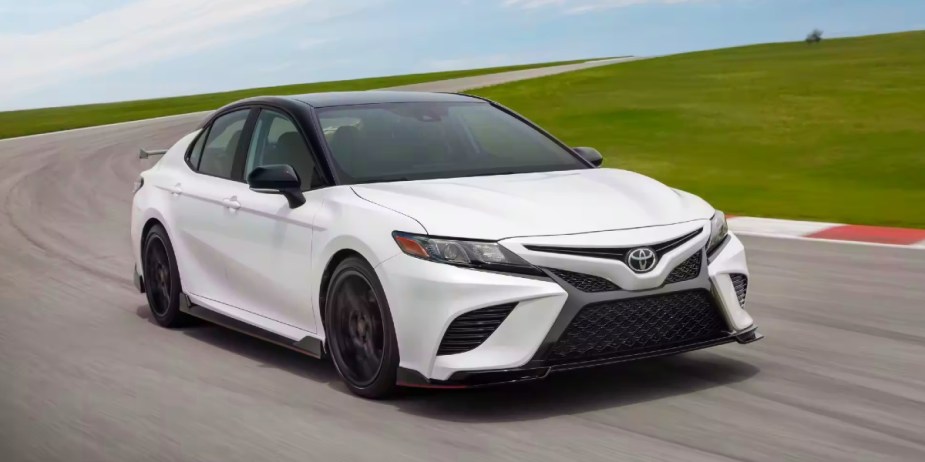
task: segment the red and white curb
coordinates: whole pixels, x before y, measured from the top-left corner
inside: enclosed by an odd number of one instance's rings
[[[813,239],[834,241],[899,246],[907,246],[925,249],[925,230],[921,229],[899,228],[798,221],[776,219],[730,216],[726,218],[730,229],[737,234],[787,238]]]

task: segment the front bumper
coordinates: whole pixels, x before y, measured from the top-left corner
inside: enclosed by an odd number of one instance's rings
[[[745,345],[765,338],[757,330],[757,326],[739,334],[730,334],[726,337],[664,348],[640,353],[559,365],[526,365],[522,367],[502,370],[476,371],[459,371],[454,373],[446,380],[427,379],[420,372],[400,367],[398,375],[398,383],[403,386],[419,388],[470,388],[524,382],[543,379],[552,373],[617,364],[625,362],[677,354],[734,342]]]
[[[741,306],[732,276],[748,277],[743,245],[731,234],[721,250],[709,259],[704,251],[709,229],[698,237],[665,255],[657,268],[643,278],[619,273],[621,263],[588,258],[562,257],[538,255],[524,249],[521,242],[502,242],[506,246],[537,266],[576,269],[620,283],[621,288],[636,283],[633,289],[590,293],[579,289],[548,270],[546,278],[533,278],[465,269],[399,256],[385,262],[377,269],[389,300],[395,324],[401,358],[399,383],[410,386],[455,387],[540,379],[553,372],[673,354],[732,342],[747,343],[760,339],[753,320]],[[597,354],[586,357],[553,357],[553,350],[582,309],[591,305],[625,302],[694,291],[709,299],[722,329],[713,335],[611,354]],[[452,322],[461,315],[481,309],[511,303],[517,305],[484,343],[468,352],[438,355],[438,350]],[[668,282],[667,278],[672,269],[699,254],[702,262],[696,277],[680,282]],[[663,231],[668,234],[690,231],[701,225],[688,223],[685,230],[675,227]],[[618,239],[623,231],[610,235],[590,237],[608,240]],[[626,239],[640,239],[632,235]]]

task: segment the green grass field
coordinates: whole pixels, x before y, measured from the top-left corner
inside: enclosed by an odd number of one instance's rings
[[[701,196],[730,214],[925,228],[925,32],[906,33],[822,41],[818,46],[801,43],[761,45],[693,53],[608,66],[483,89],[473,92],[498,101],[527,116],[572,145],[597,147],[605,155],[605,166],[635,170]]]
[[[218,93],[144,100],[87,105],[0,112],[0,139],[91,126],[216,109],[228,103],[248,97],[264,95],[289,95],[316,92],[365,90],[502,72],[584,62],[586,60],[578,60],[489,68],[370,78],[364,79],[313,83],[249,89]]]

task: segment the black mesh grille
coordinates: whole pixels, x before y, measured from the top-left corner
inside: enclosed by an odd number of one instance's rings
[[[447,355],[460,353],[472,350],[482,344],[500,325],[515,307],[516,303],[478,309],[459,316],[451,323],[444,336],[438,349],[438,355]]]
[[[730,276],[735,289],[735,290],[740,306],[744,308],[746,300],[746,297],[748,282],[747,276],[740,274],[734,274]]]
[[[567,271],[558,269],[548,268],[548,270],[579,290],[584,292],[597,293],[595,292],[618,291],[622,289],[620,287],[606,279],[596,276],[586,274]]]
[[[725,324],[714,304],[711,295],[706,290],[694,290],[647,297],[613,301],[589,305],[582,308],[550,351],[548,360],[552,362],[565,362],[590,359],[605,356],[616,356],[634,354],[713,339],[725,336]]]
[[[700,274],[701,268],[702,257],[700,252],[697,252],[673,269],[666,279],[665,283],[675,283],[685,281],[696,278]]]

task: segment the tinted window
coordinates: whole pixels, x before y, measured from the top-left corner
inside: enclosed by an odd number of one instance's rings
[[[312,184],[315,164],[312,155],[294,123],[284,114],[270,110],[262,110],[257,120],[249,148],[244,173],[249,174],[254,168],[265,165],[286,164],[294,168],[302,181],[303,189],[309,189]]]
[[[436,178],[580,169],[589,167],[569,151],[522,121],[486,103],[397,103],[323,108],[318,111],[324,134],[342,178],[349,183]]]
[[[226,178],[231,178],[235,156],[249,111],[245,109],[224,115],[214,121],[209,131],[201,157],[198,172],[206,174]]]

